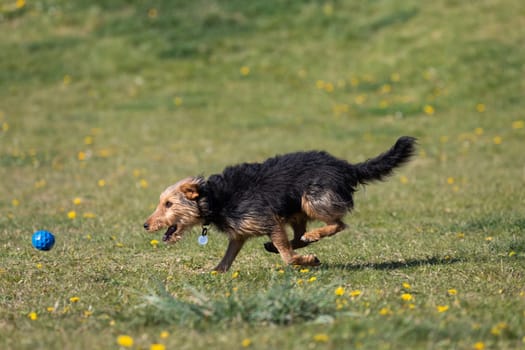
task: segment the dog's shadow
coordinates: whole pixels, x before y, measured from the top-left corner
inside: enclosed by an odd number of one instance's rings
[[[369,269],[378,270],[391,270],[404,269],[424,266],[445,265],[451,265],[462,261],[464,259],[447,257],[427,257],[429,258],[417,259],[413,259],[397,261],[374,262],[362,263],[350,263],[346,264],[340,263],[324,263],[319,268],[324,270],[333,269],[356,271]]]

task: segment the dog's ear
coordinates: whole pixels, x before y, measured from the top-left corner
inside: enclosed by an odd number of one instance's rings
[[[194,200],[198,198],[199,196],[199,191],[198,184],[194,183],[185,183],[181,185],[180,189],[187,199]]]

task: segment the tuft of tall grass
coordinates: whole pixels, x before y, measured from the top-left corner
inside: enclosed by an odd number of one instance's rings
[[[337,310],[334,291],[334,286],[328,285],[321,286],[310,284],[298,284],[289,277],[271,279],[267,289],[257,291],[249,290],[239,290],[231,285],[227,292],[213,296],[208,295],[190,286],[186,287],[188,298],[181,298],[169,293],[163,285],[159,285],[157,290],[143,297],[144,302],[138,307],[138,312],[134,313],[134,321],[147,325],[154,324],[175,324],[201,328],[212,324],[229,325],[234,324],[287,325],[311,321],[328,322],[342,312]]]

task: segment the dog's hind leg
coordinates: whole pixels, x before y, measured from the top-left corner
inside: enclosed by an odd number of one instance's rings
[[[215,268],[214,270],[220,272],[224,272],[228,271],[237,255],[245,243],[245,239],[230,239],[226,252],[223,258],[220,262]]]
[[[277,225],[276,227],[270,235],[271,240],[273,244],[277,249],[282,258],[286,264],[295,265],[317,266],[321,263],[316,256],[312,254],[306,255],[300,255],[295,252],[292,248],[290,241],[289,241],[285,230],[282,225]]]
[[[290,224],[293,230],[294,234],[294,238],[290,242],[291,248],[295,250],[296,249],[302,248],[310,244],[309,243],[302,241],[301,238],[304,234],[306,232],[307,220],[306,216],[300,216],[290,221]],[[269,252],[276,253],[280,253],[272,242],[265,242],[264,245],[265,249]]]
[[[301,238],[302,241],[308,244],[314,242],[318,241],[325,237],[331,236],[345,229],[347,225],[339,219],[332,221],[326,221],[327,225],[323,227],[310,231],[304,234]]]
[[[325,222],[326,226],[305,233],[301,238],[302,242],[310,243],[315,242],[325,237],[331,236],[341,231],[347,227],[342,220],[348,209],[353,205],[352,201],[344,201],[338,194],[333,191],[321,191],[315,190],[304,194],[302,198],[302,208],[305,214],[311,219],[319,220]]]

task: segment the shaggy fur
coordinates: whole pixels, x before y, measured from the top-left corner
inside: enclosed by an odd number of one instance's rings
[[[272,240],[264,245],[267,251],[280,254],[286,264],[317,266],[320,261],[313,255],[299,255],[294,250],[335,234],[347,227],[341,220],[354,206],[353,195],[358,185],[384,179],[393,173],[393,169],[409,161],[415,151],[416,138],[404,136],[398,139],[395,145],[385,153],[361,163],[351,164],[322,151],[299,152],[276,156],[261,163],[248,163],[227,167],[222,174],[211,175],[206,179],[200,176],[186,178],[169,187],[161,194],[159,205],[143,226],[151,232],[167,227],[163,240],[170,243],[178,241],[186,230],[195,225],[213,225],[228,236],[229,242],[225,256],[215,269],[222,272],[227,271],[247,239],[256,236],[267,236]],[[325,222],[326,226],[306,232],[307,224],[311,219]],[[289,242],[285,229],[287,224],[293,228],[293,239]]]

